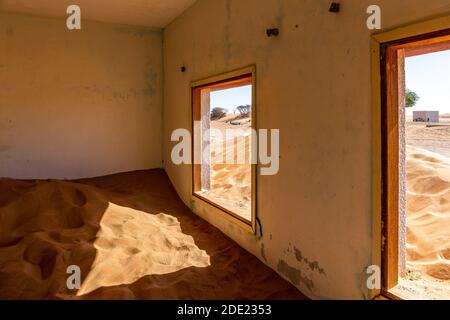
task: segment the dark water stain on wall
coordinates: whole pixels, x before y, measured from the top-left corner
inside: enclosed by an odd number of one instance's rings
[[[261,256],[264,260],[265,261],[267,262],[267,259],[265,253],[265,246],[263,242],[261,245]]]
[[[297,286],[301,284],[303,284],[309,289],[307,290],[313,291],[314,287],[314,285],[313,281],[305,276],[303,276],[301,271],[289,265],[286,261],[282,260],[279,260],[277,268],[278,272],[279,272],[288,278],[293,284]]]
[[[128,92],[124,92],[114,91],[112,94],[114,100],[127,101],[131,96],[132,95]]]
[[[148,104],[147,102],[145,108],[146,111],[150,111],[154,106],[154,100],[156,97],[158,93],[159,89],[157,89],[161,86],[159,83],[159,74],[155,71],[154,71],[152,67],[148,67],[148,68],[145,74],[145,85],[142,91],[142,93],[146,98],[150,100]]]
[[[326,273],[324,269],[320,267],[319,262],[315,261],[310,261],[308,258],[304,257],[302,253],[298,248],[294,247],[294,253],[297,260],[297,261],[302,262],[308,265],[309,268],[313,271],[317,271],[322,275],[326,275]]]
[[[155,96],[157,91],[158,83],[158,73],[154,71],[152,67],[148,65],[147,70],[145,73],[145,86],[143,90],[142,91],[143,94],[147,96]]]

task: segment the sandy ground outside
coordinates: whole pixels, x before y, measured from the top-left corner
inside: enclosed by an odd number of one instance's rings
[[[244,218],[248,221],[251,221],[251,172],[252,168],[251,163],[251,118],[240,118],[235,115],[229,115],[217,121],[211,121],[211,129],[217,130],[222,134],[215,134],[212,130],[211,141],[211,189],[203,191],[201,195]],[[239,162],[239,164],[230,164],[226,163],[227,156],[236,159],[239,151],[245,156],[245,162]],[[239,138],[235,139],[227,139],[226,134],[226,130],[240,130]]]
[[[0,299],[253,299],[307,299],[297,289],[279,276],[255,257],[244,250],[217,229],[191,212],[180,200],[163,170],[148,170],[77,181],[22,181],[4,178],[0,180]],[[67,266],[77,265],[81,268],[82,285],[80,291],[67,289]]]
[[[406,153],[407,163],[407,275],[399,281],[399,286],[392,291],[400,296],[409,299],[450,299],[450,116],[444,114],[439,125],[428,126],[422,123],[415,123],[407,118],[407,148]]]

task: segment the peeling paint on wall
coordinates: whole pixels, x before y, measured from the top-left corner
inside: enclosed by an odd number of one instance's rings
[[[322,275],[326,275],[326,273],[324,269],[320,267],[319,262],[315,261],[310,261],[308,258],[304,257],[302,253],[298,248],[294,247],[294,253],[297,260],[297,261],[302,262],[308,265],[308,266],[312,271],[316,271],[316,270]]]
[[[284,250],[285,259],[280,259],[277,266],[277,270],[286,277],[294,284],[297,285],[304,284],[309,291],[313,291],[315,286],[312,278],[315,272],[321,275],[326,276],[325,270],[320,266],[319,262],[310,260],[302,254],[302,252],[296,247],[289,243],[288,247]],[[290,264],[286,261],[291,261],[292,264]],[[295,264],[296,266],[291,265]]]
[[[313,281],[305,276],[303,276],[301,271],[289,265],[286,261],[283,260],[279,260],[277,268],[278,272],[279,272],[288,278],[293,284],[298,286],[298,285],[303,284],[309,289],[307,290],[313,291],[314,287],[314,285]]]
[[[263,242],[261,245],[261,256],[264,260],[265,261],[267,262],[267,259],[265,253],[265,246]]]

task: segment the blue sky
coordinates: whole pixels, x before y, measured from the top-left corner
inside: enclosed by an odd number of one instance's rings
[[[440,111],[441,114],[450,113],[450,50],[407,58],[405,63],[406,81],[406,87],[415,92],[420,96],[420,100],[415,107],[407,109],[407,114],[411,115],[413,111],[431,110]]]
[[[211,102],[210,100],[211,109],[217,107],[225,108],[231,112],[236,109],[239,105],[252,105],[252,85],[244,86],[218,91],[215,91],[210,94]]]

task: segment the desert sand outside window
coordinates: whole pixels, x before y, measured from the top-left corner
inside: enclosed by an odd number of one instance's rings
[[[253,66],[244,69],[194,82],[191,86],[192,90],[192,121],[193,143],[192,190],[193,196],[219,209],[244,224],[255,228],[256,188],[256,164],[252,163],[253,130],[256,126],[255,83],[255,70]]]

